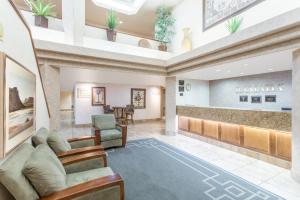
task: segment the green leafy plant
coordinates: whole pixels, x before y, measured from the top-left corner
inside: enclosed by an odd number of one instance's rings
[[[169,43],[171,43],[172,36],[175,34],[174,27],[175,20],[170,9],[164,6],[160,6],[156,11],[156,15],[157,15],[155,23],[155,39],[159,41],[160,43],[165,45]]]
[[[117,26],[118,24],[116,12],[114,10],[110,10],[108,13],[107,18],[107,25],[110,30],[114,30]]]
[[[231,19],[227,21],[226,26],[228,30],[231,34],[235,33],[239,28],[243,20],[243,19],[244,18],[235,17],[231,18]]]
[[[32,11],[35,16],[42,16],[47,17],[53,15],[52,9],[55,7],[55,4],[49,3],[45,3],[44,0],[28,0],[29,6],[30,6]]]

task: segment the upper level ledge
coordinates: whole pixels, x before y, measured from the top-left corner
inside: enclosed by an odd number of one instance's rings
[[[58,43],[50,41],[35,39],[34,41],[38,54],[38,59],[43,58],[48,59],[46,58],[54,59],[54,55],[58,60],[59,58],[58,54],[65,54],[78,56],[98,58],[111,60],[141,64],[145,65],[151,65],[161,67],[166,67],[166,60],[170,59],[170,54],[166,52],[156,52],[152,50],[136,47],[126,47],[125,45],[116,43],[110,44],[105,45],[105,43],[113,43],[106,41],[102,41],[102,44],[96,44],[100,47],[104,47],[102,49],[98,48],[98,49],[85,46],[76,46],[69,44]],[[131,51],[133,49],[136,51]],[[52,54],[55,53],[56,55]]]
[[[168,71],[170,73],[177,70],[189,67],[201,67],[201,63],[207,63],[213,60],[221,59],[239,54],[243,54],[244,57],[246,53],[254,53],[260,50],[264,51],[268,50],[275,51],[294,48],[299,48],[300,30],[300,8],[298,8],[280,15],[238,32],[205,45],[197,48],[192,51],[182,54],[173,57],[167,61]]]
[[[93,38],[84,37],[84,43],[82,47],[50,41],[41,40],[36,38],[35,41],[37,49],[47,51],[52,51],[64,53],[81,55],[127,62],[158,67],[159,68],[167,68],[158,70],[169,75],[173,75],[184,70],[189,70],[209,65],[215,65],[216,63],[225,62],[242,57],[259,55],[259,53],[271,52],[299,48],[300,46],[300,8],[298,8],[253,26],[226,37],[210,43],[183,54],[177,55],[165,52],[126,45],[127,44],[114,43],[102,40],[96,40]],[[38,31],[33,31],[33,35],[38,34]],[[37,29],[41,29],[34,26],[33,30]],[[43,29],[47,32],[52,30]]]

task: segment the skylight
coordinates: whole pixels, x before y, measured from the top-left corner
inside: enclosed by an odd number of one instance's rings
[[[92,0],[95,5],[101,7],[103,7],[107,9],[112,9],[118,12],[120,12],[128,15],[132,15],[136,14],[145,2],[147,0]]]

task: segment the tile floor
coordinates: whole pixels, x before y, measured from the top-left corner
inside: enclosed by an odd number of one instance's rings
[[[157,122],[138,123],[128,126],[128,140],[147,138],[155,138],[161,141],[174,146],[197,157],[217,166],[248,181],[264,188],[289,200],[300,200],[300,184],[297,183],[291,178],[289,170],[275,166],[253,158],[207,143],[179,134],[176,136],[167,136],[163,135],[164,131],[164,122],[155,121]],[[90,127],[85,127],[75,128],[72,121],[69,118],[70,115],[68,113],[64,115],[62,122],[62,131],[66,137],[73,137],[85,135],[90,135]]]

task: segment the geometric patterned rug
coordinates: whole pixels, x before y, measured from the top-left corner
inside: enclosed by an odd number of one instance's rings
[[[126,147],[107,150],[109,165],[115,173],[119,173],[123,178],[125,182],[125,200],[277,200],[284,199],[268,191],[207,162],[196,157],[155,139],[146,139],[131,141],[128,142]]]

